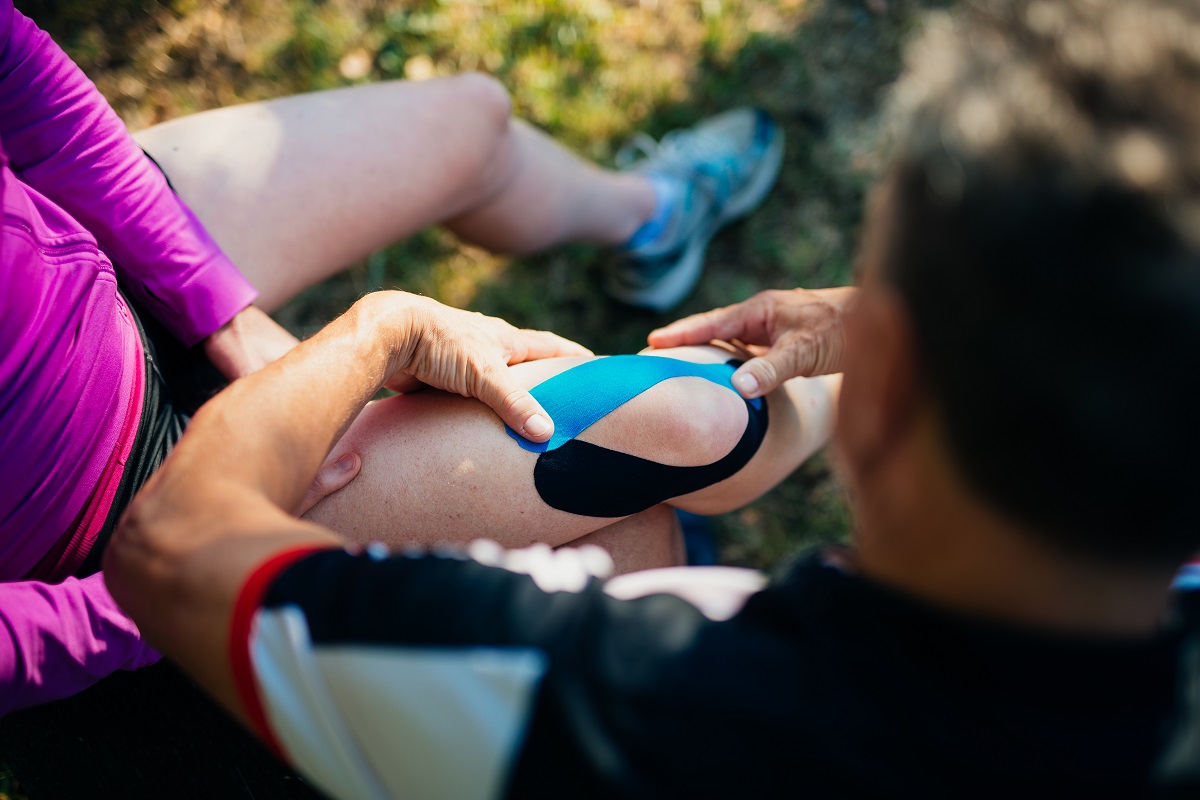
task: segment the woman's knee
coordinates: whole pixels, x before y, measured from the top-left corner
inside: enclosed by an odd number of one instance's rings
[[[512,112],[512,102],[508,91],[496,78],[483,73],[469,72],[457,75],[447,79],[448,91],[452,93],[457,106],[479,116],[481,122],[498,133],[504,133],[509,126]]]
[[[699,466],[714,463],[730,453],[746,429],[747,415],[744,401],[731,390],[701,378],[680,378],[662,382],[636,397],[597,423],[580,437],[587,441],[671,466]]]
[[[464,73],[417,85],[424,91],[437,92],[428,98],[440,121],[438,127],[446,131],[442,143],[457,142],[455,157],[446,166],[444,177],[448,184],[465,186],[474,203],[491,196],[512,177],[517,162],[511,117],[512,103],[507,91],[497,79],[482,73]],[[397,82],[399,86],[410,87],[415,85],[407,82]]]

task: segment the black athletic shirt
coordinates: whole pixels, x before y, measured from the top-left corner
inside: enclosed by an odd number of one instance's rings
[[[717,588],[715,604],[659,592],[635,599],[615,599],[579,566],[543,549],[530,556],[501,556],[489,549],[485,561],[509,560],[508,569],[448,555],[404,556],[336,551],[286,553],[259,568],[238,602],[231,639],[235,678],[260,733],[319,786],[336,797],[551,797],[556,798],[957,796],[1142,796],[1150,782],[1194,780],[1200,753],[1191,754],[1200,699],[1181,660],[1200,653],[1195,592],[1177,595],[1172,621],[1152,640],[1133,642],[1055,636],[959,616],[847,573],[814,550],[759,592],[747,570],[663,571],[689,597],[703,596],[706,582]]]

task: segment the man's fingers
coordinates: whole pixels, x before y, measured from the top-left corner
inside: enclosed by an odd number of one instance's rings
[[[655,348],[665,348],[706,343],[714,339],[724,338],[715,332],[720,328],[716,316],[722,309],[694,315],[678,320],[650,333],[647,338],[648,344]]]
[[[493,410],[509,427],[528,440],[538,442],[549,440],[554,430],[553,422],[533,396],[510,378],[508,366],[530,360],[559,356],[588,356],[590,351],[567,339],[544,331],[520,330],[499,319],[453,309],[429,300],[418,301],[426,311],[416,326],[416,339],[412,344],[413,352],[407,363],[393,368],[433,387],[478,399]],[[396,375],[386,384],[393,389],[410,385],[411,381]]]
[[[414,376],[402,374],[397,374],[387,381],[385,385],[386,389],[402,394],[407,394],[416,392],[427,388],[429,386]]]
[[[355,453],[350,452],[344,454],[336,460],[323,463],[318,473],[310,484],[301,503],[297,513],[300,517],[322,500],[346,486],[359,474],[361,467],[361,458]]]
[[[575,356],[584,357],[594,355],[590,350],[570,340],[552,333],[544,331],[522,329],[517,331],[510,349],[509,364],[554,357]]]
[[[737,370],[732,378],[734,385],[745,398],[760,397],[776,389],[789,379],[802,376],[808,377],[829,372],[820,370],[821,343],[810,336],[792,333],[781,337],[767,352],[747,361]]]
[[[736,339],[765,344],[769,342],[763,306],[756,298],[734,305],[686,317],[650,333],[647,341],[652,347],[659,348],[703,344],[715,339],[726,341]]]
[[[739,304],[685,318],[651,333],[648,340],[652,347],[661,348],[702,343],[712,340],[737,340],[755,356],[738,369],[733,378],[734,385],[745,398],[756,398],[770,392],[792,377],[830,374],[839,371],[844,342],[842,314],[855,295],[853,287],[820,290],[765,291]]]

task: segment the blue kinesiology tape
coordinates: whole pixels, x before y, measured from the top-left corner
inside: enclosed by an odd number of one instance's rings
[[[526,450],[539,453],[555,450],[625,403],[661,382],[675,377],[694,377],[703,378],[737,393],[731,382],[737,363],[698,363],[657,356],[616,355],[582,363],[544,381],[530,390],[554,422],[556,431],[546,443],[532,443],[508,427],[507,432]],[[748,401],[756,409],[761,408],[762,399]]]
[[[538,494],[548,506],[572,513],[598,517],[618,517],[633,514],[674,497],[694,492],[730,477],[749,462],[765,437],[768,422],[767,409],[762,399],[745,401],[748,414],[746,430],[731,452],[712,464],[689,467],[670,466],[579,440],[575,437],[612,411],[662,381],[677,377],[700,377],[736,393],[730,379],[739,363],[703,364],[656,356],[614,356],[584,363],[551,378],[530,390],[555,422],[555,434],[547,443],[530,443],[511,429],[507,431],[522,448],[539,454],[533,473]]]

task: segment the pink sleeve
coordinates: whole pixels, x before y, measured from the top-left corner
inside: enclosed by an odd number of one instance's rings
[[[54,42],[6,0],[0,2],[0,136],[14,172],[22,181],[62,207],[95,236],[116,267],[124,287],[189,347],[208,336],[253,301],[257,292],[228,259],[126,131],[124,125],[91,82]]]
[[[0,584],[0,715],[21,708],[65,697],[81,691],[117,670],[138,668],[156,662],[160,655],[142,641],[135,625],[119,608],[108,592],[101,573],[83,579],[70,578],[58,585],[31,581]]]

